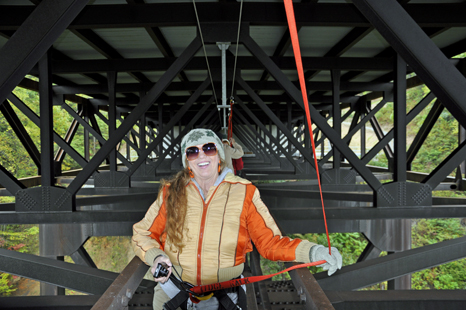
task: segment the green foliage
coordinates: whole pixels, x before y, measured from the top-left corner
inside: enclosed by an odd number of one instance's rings
[[[134,256],[131,246],[131,238],[128,236],[113,236],[109,237],[92,237],[85,243],[84,247],[96,264],[99,269],[115,272],[121,272]]]
[[[0,296],[6,297],[11,295],[15,290],[16,292],[16,288],[13,288],[11,284],[12,276],[8,274],[4,273],[0,273]]]
[[[25,253],[38,254],[38,241],[39,229],[37,225],[4,225],[0,231],[0,248],[3,248],[20,252]]]
[[[38,254],[39,234],[39,229],[37,225],[2,225],[0,232],[0,248],[6,249],[19,252],[33,254]],[[0,273],[0,296],[8,296],[16,290],[15,286],[12,281],[14,276],[4,273]]]
[[[466,289],[466,259],[462,259],[456,261],[417,272],[412,274],[412,289]],[[466,227],[463,226],[460,219],[449,218],[451,219],[423,219],[417,220],[412,230],[412,247],[415,248],[448,240],[458,238],[466,235]]]
[[[412,166],[412,170],[422,172],[430,172],[442,162],[458,145],[458,124],[456,120],[453,120],[451,114],[448,112],[443,112],[434,126],[431,131],[414,160]]]
[[[339,249],[339,251],[342,255],[343,261],[343,265],[350,265],[355,263],[367,244],[367,241],[363,235],[359,233],[331,233],[329,235],[331,246]],[[276,273],[284,269],[283,263],[270,261],[261,257],[261,267],[264,274],[271,274]],[[299,234],[288,235],[292,238],[298,238],[307,240],[311,242],[328,246],[328,242],[326,234],[307,234],[303,235]],[[271,280],[277,281],[289,279],[288,273],[275,276]],[[312,273],[315,273],[323,271],[321,267],[309,267]]]

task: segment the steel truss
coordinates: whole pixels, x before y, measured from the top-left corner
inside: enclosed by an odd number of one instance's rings
[[[0,34],[8,40],[0,52],[0,112],[37,167],[38,177],[21,180],[0,164],[0,195],[15,197],[15,203],[0,204],[0,224],[41,224],[41,257],[0,249],[0,271],[41,281],[43,291],[59,295],[67,288],[91,294],[87,296],[49,296],[0,298],[2,308],[50,309],[54,308],[105,309],[112,307],[142,309],[151,308],[153,282],[142,279],[148,267],[135,258],[120,275],[98,269],[83,245],[90,236],[131,235],[133,224],[141,219],[156,196],[158,190],[152,183],[175,173],[181,168],[180,147],[182,137],[193,128],[221,129],[214,90],[220,93],[220,57],[211,57],[213,81],[207,76],[201,81],[190,80],[190,72],[206,71],[205,58],[199,56],[202,44],[199,34],[176,56],[159,27],[197,24],[185,4],[139,4],[129,0],[127,5],[89,5],[83,0],[43,0],[36,6],[1,6]],[[466,300],[464,292],[408,291],[361,292],[355,290],[388,280],[390,289],[408,289],[410,273],[466,257],[466,236],[411,250],[409,220],[417,218],[466,218],[466,200],[459,198],[436,198],[431,193],[437,189],[464,189],[466,95],[465,62],[451,57],[466,50],[464,39],[439,50],[430,37],[442,29],[464,23],[465,4],[402,4],[394,0],[355,0],[348,4],[295,3],[299,28],[320,25],[349,26],[354,28],[322,57],[303,57],[306,74],[320,176],[330,232],[362,232],[370,242],[357,263],[343,268],[330,278],[323,273],[312,275],[306,270],[292,271],[291,282],[248,284],[248,303],[252,309],[272,309],[289,299],[292,309],[346,309],[438,306],[461,310]],[[309,233],[324,232],[314,160],[299,86],[285,72],[295,69],[294,58],[284,55],[289,46],[289,34],[283,35],[272,56],[250,35],[251,25],[282,25],[286,22],[277,3],[253,3],[246,4],[239,40],[247,52],[238,58],[238,70],[234,78],[228,65],[227,81],[235,86],[234,136],[251,153],[244,157],[244,176],[257,183],[264,201],[282,229],[289,233]],[[459,122],[460,130],[457,147],[429,174],[410,171],[412,163],[445,108]],[[95,28],[142,27],[155,42],[164,57],[127,59],[99,36]],[[236,41],[238,3],[221,1],[215,4],[199,3],[205,44]],[[52,46],[66,29],[101,53],[105,59],[74,60]],[[345,51],[375,29],[391,46],[375,57],[341,57]],[[40,97],[39,116],[12,92],[17,85],[37,91]],[[60,136],[53,128],[53,105],[61,106],[73,119],[65,136]],[[431,91],[406,114],[406,89],[425,83]],[[406,125],[430,106],[430,111],[408,149],[406,142]],[[390,102],[394,105],[394,127],[384,133],[375,114]],[[41,129],[40,148],[33,140],[16,114],[15,108]],[[261,275],[258,252],[250,254],[245,274]],[[373,81],[357,82],[353,79],[365,71],[390,72]],[[71,146],[80,126],[84,129],[84,153]],[[370,167],[369,163],[383,150],[389,168]],[[75,171],[62,171],[63,159],[68,154],[81,168]],[[369,126],[375,131],[378,141],[371,149],[364,144]],[[330,72],[330,82],[310,81],[323,70]],[[65,78],[66,74],[81,74],[89,82],[75,83]],[[119,73],[128,73],[136,83],[118,82]],[[97,141],[100,149],[91,157],[90,137]],[[261,70],[260,79],[254,80],[248,77],[248,70]],[[350,143],[358,134],[362,142],[359,152]],[[259,184],[264,180],[290,180],[294,182]],[[161,72],[158,81],[151,80],[149,72]],[[343,133],[342,122],[350,122],[348,133]],[[76,264],[62,262],[63,256],[70,256]],[[28,74],[38,76],[39,83],[24,77]],[[285,293],[277,285],[289,288],[294,294]],[[167,10],[181,12],[175,18]],[[69,101],[77,103],[77,110],[70,107]],[[379,257],[380,251],[387,251],[390,255]],[[235,56],[227,53],[228,64]],[[185,95],[171,95],[181,90]],[[86,99],[77,94],[92,96]]]

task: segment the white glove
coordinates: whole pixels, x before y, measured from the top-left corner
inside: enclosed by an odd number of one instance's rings
[[[309,253],[310,261],[313,262],[324,260],[327,262],[317,266],[323,268],[324,270],[328,270],[328,276],[330,276],[338,270],[336,269],[341,269],[342,265],[342,257],[337,248],[333,247],[331,249],[331,256],[329,253],[329,248],[321,245],[316,245],[311,247],[311,249]]]

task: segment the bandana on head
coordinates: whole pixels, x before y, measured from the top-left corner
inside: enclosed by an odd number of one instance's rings
[[[206,129],[193,129],[187,134],[183,138],[181,144],[181,151],[183,167],[187,168],[186,167],[186,154],[185,152],[186,148],[193,146],[206,144],[207,143],[214,142],[217,148],[219,156],[222,160],[225,160],[224,150],[223,147],[222,142],[216,134],[212,130]]]

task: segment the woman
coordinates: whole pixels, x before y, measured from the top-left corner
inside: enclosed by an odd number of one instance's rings
[[[236,142],[234,138],[230,138],[232,139],[230,140],[226,139],[222,139],[223,149],[224,147],[225,161],[227,168],[228,168],[233,171],[236,176],[237,174],[236,167],[234,167],[233,163],[233,159],[240,159],[244,154],[244,152],[241,146],[237,143]]]
[[[324,260],[328,261],[323,267],[331,274],[341,267],[341,256],[336,248],[332,248],[331,257],[327,248],[304,240],[288,238],[282,235],[264,203],[262,202],[257,188],[249,181],[233,175],[232,171],[224,163],[225,156],[221,141],[213,131],[205,129],[194,129],[184,137],[181,144],[183,169],[172,180],[162,183],[157,199],[150,207],[143,220],[134,225],[132,243],[135,253],[150,267],[153,275],[159,263],[167,264],[168,275],[154,279],[159,282],[154,291],[154,309],[174,309],[178,308],[179,304],[197,309],[231,309],[239,303],[245,309],[241,290],[216,291],[214,297],[202,301],[188,299],[182,287],[168,278],[173,271],[177,276],[194,285],[203,285],[221,282],[241,277],[247,252],[252,251],[252,241],[262,256],[270,260],[305,262]]]

